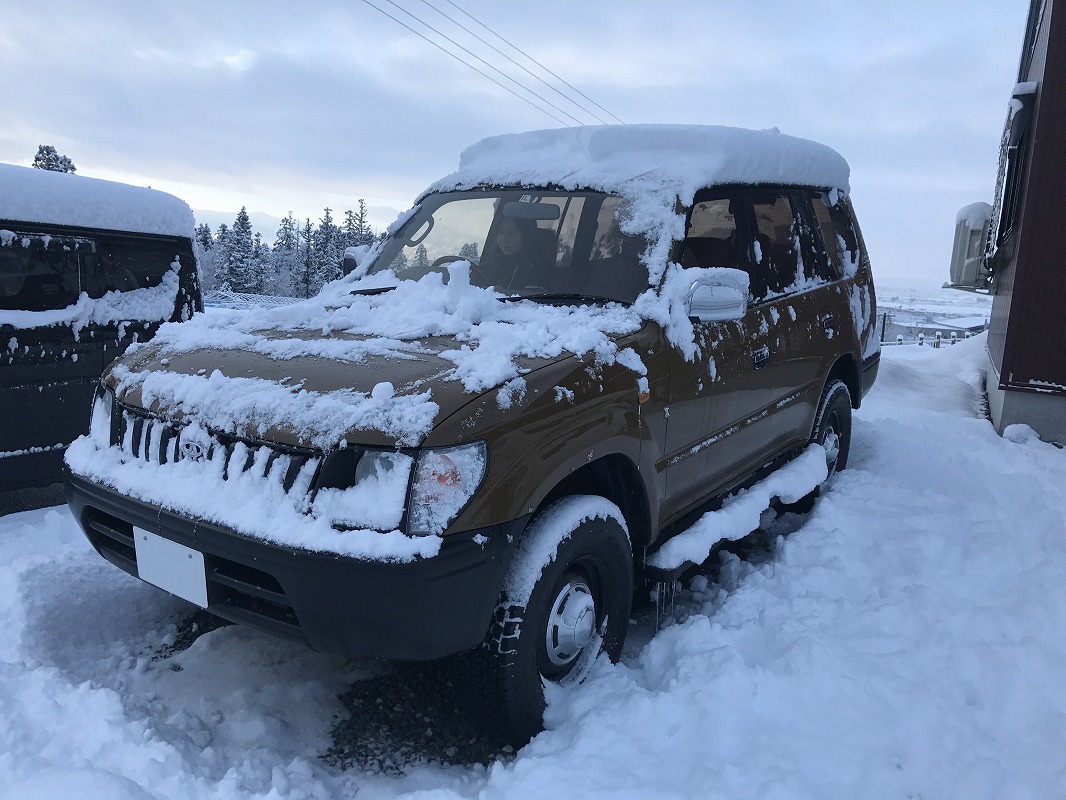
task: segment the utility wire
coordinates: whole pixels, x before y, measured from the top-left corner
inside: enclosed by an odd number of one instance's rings
[[[579,125],[583,124],[581,120],[530,89],[467,48],[392,0],[385,0],[390,4],[433,32],[495,72],[521,89],[575,122]]]
[[[512,89],[458,56],[444,47],[381,8],[375,5],[369,0],[361,0],[366,4],[384,15],[411,32],[417,35],[440,50],[484,77],[543,113],[551,117],[566,127],[572,127],[571,125]],[[571,115],[566,114],[576,121]]]
[[[607,124],[607,121],[585,106],[567,95],[522,64],[518,62],[512,57],[465,26],[460,22],[426,0],[419,0],[424,4],[498,54],[570,103],[578,107],[582,111],[603,124]],[[497,33],[497,38],[502,39]]]
[[[621,124],[626,124],[620,118],[600,105],[524,51],[480,21],[451,0],[444,0],[494,36],[541,68],[548,74],[563,84]]]

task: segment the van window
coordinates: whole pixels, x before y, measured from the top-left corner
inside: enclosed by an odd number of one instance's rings
[[[800,263],[800,244],[791,202],[787,195],[754,195],[753,202],[755,229],[753,247],[755,258],[755,271],[759,275],[768,295],[780,295],[795,283]]]
[[[726,196],[698,200],[692,207],[685,239],[682,244],[680,262],[682,266],[748,268],[747,252],[738,225],[738,199]]]
[[[840,198],[825,192],[814,192],[812,199],[812,206],[825,251],[834,274],[833,279],[854,274],[859,264],[860,254],[857,235],[846,208]],[[834,198],[837,202],[831,203]]]
[[[753,198],[755,233],[752,246],[755,255],[756,267],[752,282],[766,286],[766,296],[778,296],[804,290],[840,278],[839,270],[832,265],[823,245],[812,229],[812,214],[806,194],[796,191],[777,193],[754,193]]]
[[[100,242],[95,252],[82,253],[82,289],[92,298],[99,298],[109,291],[123,292],[153,287],[159,285],[178,257],[176,253],[157,244],[127,241]]]
[[[91,252],[93,244],[90,240],[77,237],[52,236],[44,234],[7,231],[0,239],[0,310],[52,310],[64,308],[76,302],[80,291],[79,252]]]

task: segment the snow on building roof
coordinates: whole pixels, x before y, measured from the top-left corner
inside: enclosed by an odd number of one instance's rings
[[[533,186],[554,184],[569,188],[591,188],[631,196],[638,187],[667,189],[688,202],[696,190],[710,185],[769,183],[816,186],[849,190],[849,167],[844,158],[827,146],[780,133],[777,129],[759,131],[720,126],[686,125],[607,125],[545,130],[491,137],[472,145],[461,154],[459,169],[431,186],[427,192],[467,188],[480,184]]]
[[[989,325],[989,316],[980,316],[948,318],[937,320],[926,327],[941,327],[950,330],[964,330],[983,329]]]
[[[175,196],[156,190],[76,175],[0,163],[0,220],[27,222],[189,237],[193,236],[194,222],[192,211],[186,203]]]
[[[958,211],[956,218],[956,224],[966,223],[967,226],[972,229],[980,229],[987,228],[989,220],[992,214],[992,208],[990,204],[980,201],[965,206]]]

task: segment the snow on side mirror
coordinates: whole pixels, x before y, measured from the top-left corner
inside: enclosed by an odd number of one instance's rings
[[[745,315],[747,308],[747,293],[732,285],[724,285],[709,277],[701,277],[693,283],[688,299],[688,317],[704,322],[738,320]]]
[[[364,261],[366,256],[370,249],[369,245],[360,245],[346,248],[343,254],[342,263],[342,270],[345,275],[357,271]]]

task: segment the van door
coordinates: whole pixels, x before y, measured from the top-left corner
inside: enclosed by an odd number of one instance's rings
[[[163,321],[187,318],[202,305],[190,241],[175,237],[154,237],[0,221],[0,420],[0,491],[51,483],[62,478],[62,455],[68,443],[87,431],[92,393],[105,366],[135,341],[147,341]],[[160,298],[138,294],[146,303],[131,304],[126,298],[113,309],[108,304],[124,292],[159,287]],[[178,295],[160,285],[175,262],[180,263]]]
[[[771,382],[771,398],[765,429],[773,457],[808,440],[826,375],[840,353],[847,352],[850,346],[842,334],[851,329],[849,307],[842,289],[832,284],[842,277],[839,267],[829,259],[815,229],[809,191],[790,189],[751,192],[756,266],[753,282],[761,296],[755,301],[753,327],[757,326],[759,341],[756,345],[766,354],[764,372]]]
[[[707,323],[693,322],[698,353],[691,361],[675,348],[671,348],[669,407],[666,437],[668,516],[675,516],[730,486],[752,463],[757,456],[753,451],[758,435],[750,423],[769,399],[770,386],[755,368],[747,320]],[[722,267],[750,270],[745,202],[740,190],[718,189],[699,192],[689,212],[685,238],[674,257],[684,267]]]

